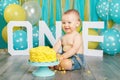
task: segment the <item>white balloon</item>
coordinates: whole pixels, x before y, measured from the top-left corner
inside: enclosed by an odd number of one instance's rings
[[[114,24],[112,28],[114,28],[118,30],[120,33],[120,24]]]
[[[25,2],[22,6],[26,11],[27,15],[27,19],[32,25],[36,24],[39,20],[41,16],[41,9],[39,4],[35,1],[29,1]]]

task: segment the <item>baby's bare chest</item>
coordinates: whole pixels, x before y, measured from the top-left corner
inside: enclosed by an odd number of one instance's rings
[[[74,39],[73,37],[64,37],[62,40],[62,44],[65,45],[73,45]]]

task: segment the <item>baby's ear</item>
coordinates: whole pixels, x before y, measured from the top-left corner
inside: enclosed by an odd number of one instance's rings
[[[77,27],[81,26],[80,25],[80,21],[77,22]]]

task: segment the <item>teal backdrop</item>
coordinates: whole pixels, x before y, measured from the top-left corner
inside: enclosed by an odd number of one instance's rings
[[[3,40],[2,35],[2,30],[6,25],[7,24],[6,21],[5,21],[3,16],[1,14],[0,16],[0,49],[3,48],[7,48],[7,43]]]

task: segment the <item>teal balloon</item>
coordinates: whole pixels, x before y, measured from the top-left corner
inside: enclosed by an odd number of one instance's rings
[[[113,29],[109,29],[102,33],[102,35],[104,36],[104,40],[101,44],[100,42],[100,46],[106,54],[113,55],[114,55],[120,52],[120,32],[118,30],[111,28]]]
[[[66,34],[62,29],[62,36],[64,36]]]
[[[3,15],[4,13],[5,8],[9,5],[12,4],[19,4],[18,0],[1,0],[0,3],[0,14]]]
[[[18,31],[13,32],[13,46],[14,44],[13,48],[16,50],[23,50],[27,49],[28,46],[26,45],[28,44],[27,41],[27,33],[25,31],[21,30],[16,30]]]
[[[100,0],[97,4],[96,6],[96,10],[98,15],[100,18],[100,19],[105,20],[110,20],[109,11],[109,4],[108,0]]]
[[[112,2],[110,2],[110,16],[112,20],[116,23],[120,23],[120,1],[118,0],[112,0]]]
[[[33,29],[33,35],[32,33],[33,39],[33,47],[37,47],[39,44],[39,27],[38,26],[34,26]]]

